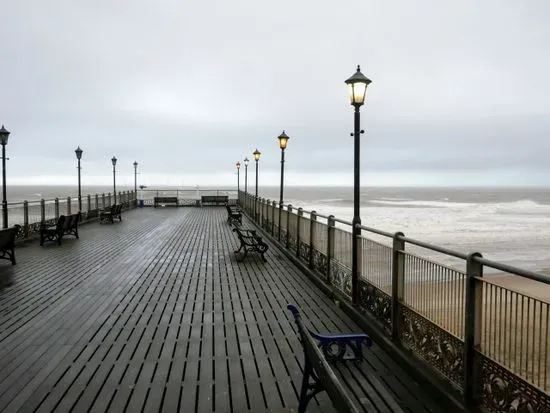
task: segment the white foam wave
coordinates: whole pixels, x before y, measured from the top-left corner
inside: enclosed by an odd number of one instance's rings
[[[468,207],[477,205],[479,204],[467,203],[452,202],[438,201],[431,201],[395,200],[387,200],[383,198],[376,200],[371,200],[370,203],[376,204],[397,206],[401,206],[408,207],[406,206],[421,207],[443,208],[447,208]]]

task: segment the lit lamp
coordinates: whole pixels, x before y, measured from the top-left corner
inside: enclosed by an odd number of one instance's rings
[[[79,212],[83,211],[82,210],[81,189],[81,166],[80,162],[82,157],[83,150],[78,146],[75,152],[77,160],[78,180],[78,196]]]
[[[113,167],[113,182],[114,200],[114,204],[116,204],[116,167],[117,159],[114,155],[112,159],[111,159]]]
[[[3,224],[3,228],[8,228],[8,212],[7,205],[6,182],[6,159],[5,146],[7,145],[10,132],[5,129],[3,124],[0,130],[0,143],[2,146],[2,163],[3,195],[2,204]]]
[[[284,161],[285,163],[284,157],[285,151],[289,138],[286,134],[284,130],[283,130],[282,134],[278,136],[279,144],[281,151],[281,168],[280,191],[279,210],[279,214],[278,237],[280,241],[281,226],[281,222],[283,203],[283,199],[284,177]]]
[[[258,189],[258,163],[260,159],[261,155],[257,148],[253,153],[254,159],[256,163],[256,168],[255,189],[255,197],[254,214],[256,220],[257,218],[257,209]]]
[[[359,278],[360,274],[359,259],[359,238],[361,233],[360,202],[360,134],[365,133],[360,128],[360,107],[365,103],[366,91],[367,87],[372,81],[362,74],[358,64],[357,71],[349,78],[344,82],[348,85],[350,96],[350,104],[355,107],[354,116],[354,132],[351,134],[354,138],[354,213],[352,223],[352,299],[354,303],[358,303],[359,291]]]

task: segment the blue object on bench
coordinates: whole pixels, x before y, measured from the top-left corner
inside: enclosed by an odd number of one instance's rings
[[[318,341],[319,347],[328,361],[341,360],[361,360],[363,357],[363,353],[362,349],[363,345],[370,347],[372,346],[372,340],[367,334],[361,333],[335,334],[318,334],[308,329],[309,334]],[[295,318],[301,317],[298,308],[293,304],[288,304],[287,307],[293,314]],[[351,350],[351,354],[347,349]]]

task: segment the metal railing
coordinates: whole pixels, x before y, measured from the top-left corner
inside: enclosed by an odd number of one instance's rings
[[[60,215],[69,215],[79,211],[79,203],[78,197],[67,197],[63,198],[43,199],[35,201],[25,201],[8,203],[8,221],[4,226],[21,225],[21,230],[17,235],[17,239],[28,239],[36,237],[39,234],[41,226],[55,224]],[[83,196],[81,200],[82,204],[81,216],[82,221],[90,220],[98,216],[98,211],[102,209],[110,207],[114,201],[114,195],[102,193],[104,194],[90,194]],[[128,207],[132,207],[136,205],[136,199],[134,191],[120,191],[117,196],[118,203],[125,203]]]
[[[480,253],[464,254],[410,238],[399,232],[394,234],[363,226],[358,240],[360,273],[356,298],[352,296],[352,223],[287,205],[279,205],[275,202],[240,192],[238,196],[240,207],[253,219],[256,206],[259,212],[255,222],[298,257],[324,282],[338,291],[343,299],[355,302],[359,310],[377,321],[381,330],[397,345],[409,350],[419,362],[443,376],[451,386],[463,394],[465,405],[491,412],[550,411],[550,301],[532,291],[546,288],[550,292],[550,277],[485,259]],[[458,268],[425,257],[435,254],[460,264]],[[499,275],[483,276],[484,270],[499,271]]]

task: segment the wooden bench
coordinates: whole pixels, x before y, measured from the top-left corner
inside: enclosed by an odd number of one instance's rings
[[[154,197],[154,206],[155,208],[161,205],[173,204],[177,207],[179,205],[178,198],[176,197]]]
[[[263,261],[267,261],[264,255],[268,249],[268,245],[263,241],[261,236],[257,235],[257,233],[253,230],[243,229],[238,223],[234,223],[233,231],[237,233],[238,238],[240,242],[240,247],[235,253],[237,256],[237,262],[242,262],[249,252],[259,252]],[[239,252],[243,249],[243,251],[239,259]]]
[[[242,224],[242,213],[237,209],[233,208],[226,203],[227,204],[225,204],[228,215],[227,222],[230,224]]]
[[[331,400],[335,409],[339,412],[352,413],[360,412],[403,413],[404,411],[395,399],[369,369],[368,363],[363,363],[363,346],[370,347],[373,343],[367,334],[337,334],[323,335],[312,332],[305,327],[297,307],[292,304],[288,304],[288,308],[293,314],[304,351],[305,359],[304,372],[299,399],[298,413],[304,413],[310,400],[318,393],[325,391]]]
[[[114,219],[119,219],[117,220],[122,221],[121,213],[123,208],[124,204],[120,203],[122,204],[114,204],[108,209],[99,211],[99,217],[100,223],[107,222],[114,223]]]
[[[68,235],[72,235],[79,239],[78,228],[78,224],[80,220],[80,213],[76,213],[68,216],[61,215],[58,219],[56,225],[41,225],[40,230],[40,245],[43,246],[45,241],[56,241],[60,246],[63,236]]]
[[[205,195],[201,196],[201,204],[204,205],[206,204],[223,205],[229,202],[229,197],[226,195]]]
[[[11,261],[12,265],[16,265],[16,261],[14,251],[14,246],[17,233],[20,231],[21,225],[16,225],[10,228],[0,229],[0,259],[6,259]]]

